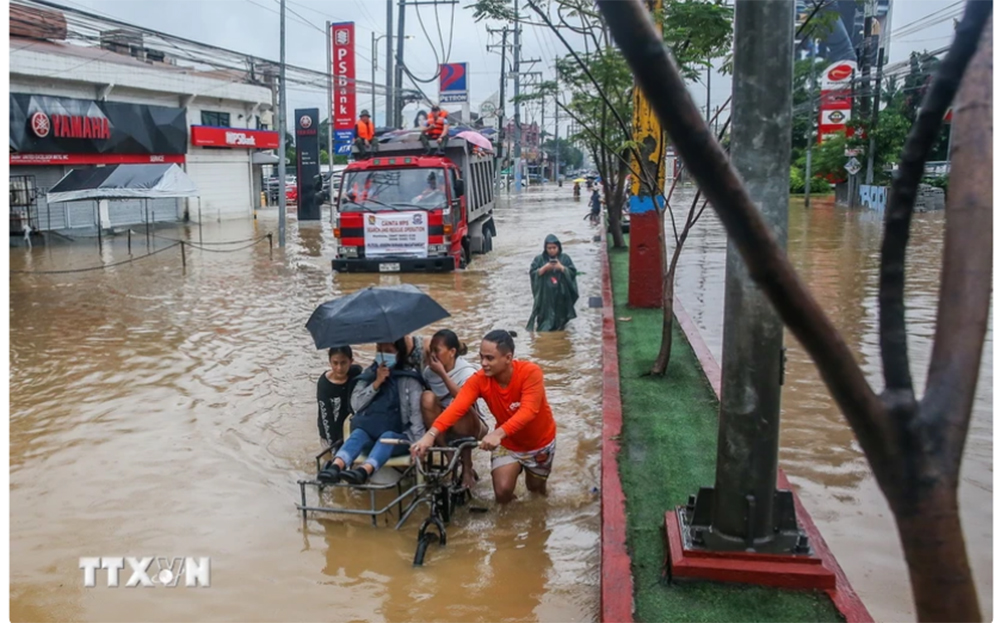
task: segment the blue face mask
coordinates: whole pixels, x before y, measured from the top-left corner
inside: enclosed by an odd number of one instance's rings
[[[389,353],[375,352],[375,360],[376,364],[380,365],[384,365],[387,367],[391,367],[395,366],[396,362],[396,353]]]

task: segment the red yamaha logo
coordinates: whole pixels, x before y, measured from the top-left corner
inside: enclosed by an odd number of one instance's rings
[[[40,138],[44,138],[49,135],[51,127],[49,117],[43,112],[40,111],[33,114],[30,119],[31,127],[34,134]]]
[[[311,117],[307,115],[303,115],[300,119],[300,127],[304,129],[311,127],[312,122]]]

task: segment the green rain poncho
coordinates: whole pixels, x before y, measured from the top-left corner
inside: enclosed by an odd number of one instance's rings
[[[547,272],[543,275],[538,275],[538,270],[549,262],[549,257],[544,247],[542,253],[535,257],[531,265],[530,274],[534,303],[531,315],[527,324],[527,331],[562,331],[569,321],[576,317],[574,306],[579,296],[576,280],[577,271],[570,257],[564,253],[560,242],[556,236],[550,235],[545,238],[545,245],[557,244],[560,252],[555,256],[566,269],[565,273],[557,270]]]

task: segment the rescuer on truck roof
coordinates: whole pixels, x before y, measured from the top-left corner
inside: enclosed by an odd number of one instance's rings
[[[360,112],[360,118],[357,122],[355,127],[356,133],[355,145],[358,150],[358,159],[366,159],[375,151],[377,151],[377,143],[374,141],[375,133],[374,125],[371,120],[368,110],[365,109]]]
[[[430,155],[432,151],[430,144],[430,140],[438,140],[438,148],[435,155],[444,156],[449,136],[448,114],[446,110],[441,109],[440,105],[434,104],[427,118],[427,126],[421,133],[420,140],[425,150],[426,154]]]

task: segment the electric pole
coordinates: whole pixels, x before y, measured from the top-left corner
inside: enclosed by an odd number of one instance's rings
[[[556,76],[556,88],[554,96],[555,116],[555,129],[554,138],[555,152],[554,157],[555,161],[553,181],[557,182],[561,187],[560,172],[560,155],[559,132],[559,114],[558,91],[558,73]]]
[[[286,243],[286,216],[287,208],[285,188],[286,178],[286,135],[287,131],[286,114],[286,99],[285,28],[285,0],[280,0],[280,68],[278,125],[279,131],[278,196],[279,218],[279,248],[284,248]]]
[[[520,41],[519,6],[518,0],[514,0],[514,60],[513,64],[514,80],[514,107],[514,183],[517,194],[521,192],[522,175],[521,170],[521,138],[520,109],[521,105],[519,100],[520,90],[520,56],[521,52]]]
[[[403,101],[401,90],[402,86],[404,61],[403,62],[404,48],[405,26],[405,10],[406,4],[405,0],[399,0],[399,12],[397,42],[397,53],[395,73],[395,85],[394,106],[392,114],[393,126],[397,128],[402,128],[402,110],[405,104]]]
[[[386,0],[387,14],[386,39],[386,84],[385,125],[389,127],[393,127],[394,115],[394,99],[393,78],[394,74],[393,65],[392,41],[393,37],[392,33],[393,27],[393,0]],[[373,57],[377,55],[376,49],[372,48]],[[372,114],[375,112],[373,107]]]
[[[505,117],[505,93],[507,74],[506,70],[507,66],[507,37],[509,30],[505,25],[501,30],[492,30],[487,27],[489,33],[501,32],[502,36],[501,51],[501,62],[500,83],[498,113],[499,141],[501,152],[501,164],[504,159],[509,158],[509,153],[502,153],[506,138]],[[487,50],[490,50],[496,46],[487,46]]]
[[[816,50],[818,46],[818,41],[814,39],[810,39],[810,81],[808,89],[808,95],[810,102],[810,113],[806,136],[807,141],[806,150],[805,179],[805,198],[804,196],[805,207],[810,207],[811,178],[812,176],[811,166],[812,154],[812,148],[814,140],[813,133],[814,124],[816,121],[815,71],[816,59]]]

